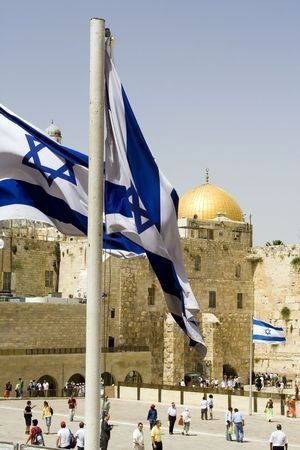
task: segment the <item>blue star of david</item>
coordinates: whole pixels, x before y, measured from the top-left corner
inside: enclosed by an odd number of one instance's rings
[[[265,331],[266,336],[267,335],[271,335],[271,331],[268,327]]]
[[[53,182],[56,178],[60,178],[69,182],[76,185],[76,180],[75,175],[73,169],[74,164],[67,160],[65,162],[62,166],[57,169],[52,168],[42,164],[38,154],[42,149],[47,148],[51,151],[53,151],[37,139],[30,135],[26,135],[26,137],[30,150],[24,157],[22,163],[34,169],[38,170],[45,179],[50,187]],[[30,161],[32,158],[33,162]]]
[[[140,207],[139,198],[138,194],[133,185],[131,184],[130,188],[127,189],[127,191],[128,199],[131,205],[137,230],[139,234],[151,227],[153,225],[150,219],[146,210]],[[142,218],[147,219],[149,219],[143,223],[142,222]],[[130,200],[131,197],[131,202]]]

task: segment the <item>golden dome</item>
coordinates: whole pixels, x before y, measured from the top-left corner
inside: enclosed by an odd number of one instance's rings
[[[232,196],[217,186],[207,182],[207,183],[201,185],[188,192],[180,199],[178,217],[192,218],[196,218],[200,220],[205,220],[214,219],[219,215],[225,215],[228,220],[243,222],[243,214],[241,208]]]

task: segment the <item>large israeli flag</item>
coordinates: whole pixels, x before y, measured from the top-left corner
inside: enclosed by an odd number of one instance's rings
[[[286,342],[285,333],[282,327],[276,327],[268,323],[255,318],[253,318],[253,343],[275,344],[284,343]]]
[[[61,145],[51,139],[48,135],[0,105],[0,220],[25,218],[48,223],[58,228],[62,233],[76,235],[86,234],[87,226],[87,212],[88,156]]]
[[[106,125],[107,131],[105,163],[106,178],[105,187],[105,209],[107,233],[114,232],[120,233],[131,241],[144,249],[162,287],[169,310],[176,321],[190,339],[191,345],[198,345],[203,357],[206,353],[206,347],[200,334],[195,316],[199,310],[199,307],[186,276],[182,258],[177,221],[178,196],[168,181],[160,171],[148,147],[136,120],[118,76],[111,58],[106,53]]]
[[[61,232],[68,235],[87,235],[88,171],[88,157],[84,154],[61,145],[53,140],[45,133],[7,109],[0,104],[0,220],[13,219],[27,219],[44,222],[56,227]],[[107,236],[104,225],[103,234],[103,248],[121,255],[132,254],[142,254],[144,250],[120,234],[116,233]]]

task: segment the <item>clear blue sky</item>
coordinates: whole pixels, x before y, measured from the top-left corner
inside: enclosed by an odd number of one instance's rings
[[[36,0],[0,0],[1,12],[0,17],[1,103],[42,129],[46,128],[52,119],[62,130],[64,144],[87,152],[88,140],[89,26],[90,17],[103,17],[115,36],[115,62],[121,79],[146,139],[162,170],[176,188],[180,196],[193,187],[203,183],[205,168],[210,168],[210,181],[231,193],[239,203],[248,220],[251,213],[254,227],[254,244],[259,245],[277,238],[287,243],[299,243],[300,237],[299,177],[300,105],[300,2],[296,0],[253,0],[249,1],[233,0],[206,1],[198,0],[163,0],[159,1],[125,0],[96,1],[54,0],[47,2]]]

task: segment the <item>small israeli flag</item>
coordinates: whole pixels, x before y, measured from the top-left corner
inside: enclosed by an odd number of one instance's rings
[[[285,332],[282,327],[276,327],[266,322],[253,318],[253,343],[275,344],[284,343],[286,342]]]

